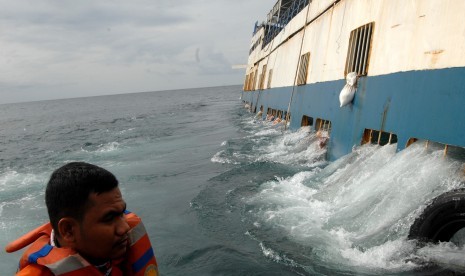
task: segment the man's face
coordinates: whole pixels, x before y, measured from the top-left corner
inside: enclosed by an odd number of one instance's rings
[[[75,250],[90,261],[98,262],[121,257],[126,252],[129,241],[127,234],[130,228],[124,217],[124,212],[126,208],[126,204],[118,187],[113,190],[99,194],[93,193],[89,195],[89,207],[84,216],[76,235]]]

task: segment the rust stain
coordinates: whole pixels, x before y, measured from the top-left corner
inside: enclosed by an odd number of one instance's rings
[[[431,55],[431,66],[433,67],[437,62],[439,58],[439,55],[445,51],[441,49],[442,50],[434,50],[425,52],[425,54],[430,55]]]
[[[391,26],[391,28],[395,28],[401,25],[402,24],[398,24]]]
[[[429,54],[434,55],[440,54],[444,52],[444,50],[431,50],[433,51],[429,51],[425,52],[425,54]]]
[[[384,106],[383,115],[381,123],[381,126],[380,131],[384,131],[385,127],[386,120],[390,105],[390,103],[391,99],[389,98],[385,104]]]

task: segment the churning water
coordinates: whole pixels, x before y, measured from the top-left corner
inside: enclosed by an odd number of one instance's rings
[[[449,242],[418,249],[414,242],[407,240],[408,232],[414,220],[422,211],[428,201],[442,193],[463,186],[463,161],[444,158],[442,149],[425,148],[424,144],[417,143],[403,151],[396,153],[396,145],[383,146],[369,145],[354,147],[353,152],[334,162],[328,163],[324,161],[325,152],[319,148],[315,133],[304,127],[295,132],[282,132],[282,128],[245,116],[240,125],[249,135],[225,142],[225,149],[213,157],[212,161],[242,165],[240,170],[253,171],[253,175],[248,182],[227,192],[235,195],[231,200],[240,201],[243,206],[242,220],[250,223],[246,234],[258,243],[265,257],[293,268],[304,274],[406,274],[425,273],[424,264],[433,261],[451,269],[463,270],[465,262],[463,258],[465,250]],[[433,269],[428,265],[427,270]]]
[[[128,208],[142,216],[150,235],[160,267],[160,272],[165,275],[414,275],[439,273],[443,270],[465,272],[464,249],[462,244],[440,243],[418,248],[415,242],[407,239],[409,228],[431,199],[444,192],[464,186],[463,161],[444,156],[441,149],[417,143],[398,153],[394,145],[383,146],[367,145],[355,147],[351,153],[334,162],[327,162],[325,149],[320,148],[315,133],[306,126],[293,132],[257,119],[243,107],[239,99],[240,86],[124,95],[7,105],[2,106],[0,121],[0,216],[1,245],[47,220],[43,197],[46,180],[54,169],[69,161],[82,160],[100,165],[115,173],[120,183]],[[0,253],[0,275],[13,275],[20,254]]]

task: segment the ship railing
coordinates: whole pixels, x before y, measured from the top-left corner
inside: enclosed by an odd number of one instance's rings
[[[293,18],[309,4],[309,0],[301,0],[283,1],[279,0],[277,4],[281,4],[278,10],[275,6],[271,12],[270,12],[264,25],[265,29],[265,33],[262,45],[262,49],[268,45],[281,31]]]

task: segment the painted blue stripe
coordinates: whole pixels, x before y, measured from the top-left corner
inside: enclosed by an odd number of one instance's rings
[[[353,146],[360,145],[365,129],[383,130],[397,135],[397,150],[403,150],[410,138],[417,138],[450,145],[465,147],[465,122],[464,118],[465,94],[465,67],[451,68],[400,72],[384,75],[361,77],[358,81],[355,97],[352,104],[343,108],[339,108],[339,94],[346,83],[344,79],[309,84],[293,87],[292,86],[243,92],[241,98],[259,109],[263,106],[265,114],[268,108],[287,111],[292,95],[290,130],[296,130],[301,126],[302,115],[331,121],[331,138],[327,148],[328,160],[334,160],[352,151]]]
[[[38,251],[29,255],[28,260],[29,264],[30,263],[36,264],[39,258],[47,256],[53,248],[53,246],[47,244],[47,245],[44,246]]]
[[[153,249],[150,247],[133,265],[132,263],[132,268],[134,273],[136,273],[142,269],[151,259],[154,255]]]

